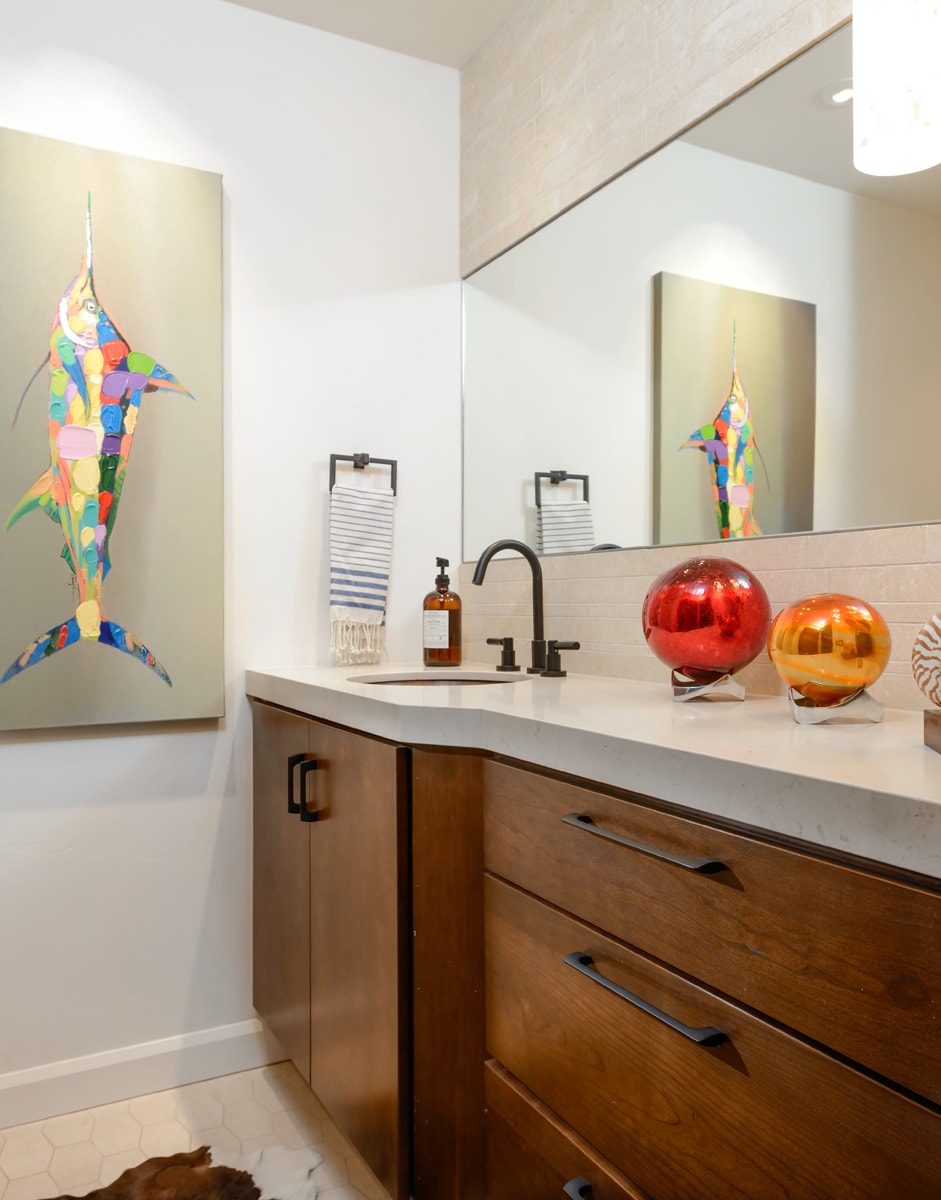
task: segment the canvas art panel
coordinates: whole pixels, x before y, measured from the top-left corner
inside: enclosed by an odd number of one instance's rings
[[[217,174],[0,129],[0,329],[0,569],[4,598],[0,628],[0,729],[9,730],[213,718],[224,712],[222,430],[222,180]]]
[[[816,391],[816,310],[813,304],[735,288],[663,272],[654,277],[654,543],[662,544],[733,540],[738,537],[806,531],[813,528]]]

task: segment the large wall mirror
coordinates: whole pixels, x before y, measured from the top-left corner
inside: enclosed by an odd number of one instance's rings
[[[464,558],[471,561],[494,539],[515,536],[537,547],[535,477],[557,471],[588,477],[593,545],[642,546],[720,539],[707,455],[681,446],[696,427],[714,420],[730,391],[734,326],[736,365],[755,414],[754,514],[763,533],[826,531],[940,520],[941,499],[934,418],[941,394],[941,169],[889,180],[862,176],[852,168],[852,104],[835,105],[828,96],[851,75],[851,33],[848,25],[465,280],[464,451]],[[584,498],[583,480],[553,481],[542,481],[542,504]]]

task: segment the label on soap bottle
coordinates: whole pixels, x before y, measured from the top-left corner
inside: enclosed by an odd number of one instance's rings
[[[448,611],[423,611],[423,649],[447,649],[449,645],[449,619],[450,615]]]

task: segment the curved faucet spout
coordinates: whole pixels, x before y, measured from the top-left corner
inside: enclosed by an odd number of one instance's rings
[[[544,628],[543,578],[541,565],[533,549],[523,542],[513,539],[503,539],[493,543],[484,550],[478,560],[471,583],[479,586],[483,584],[488,564],[495,555],[505,550],[517,553],[524,557],[530,565],[532,576],[532,600],[533,620],[532,665],[529,669],[529,673],[537,673],[545,669],[546,661],[546,646]]]

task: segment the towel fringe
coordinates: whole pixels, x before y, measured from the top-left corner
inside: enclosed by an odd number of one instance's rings
[[[385,626],[378,624],[369,624],[356,620],[348,618],[331,622],[331,649],[337,663],[355,664],[379,662],[385,650]]]

